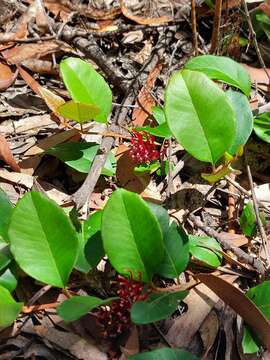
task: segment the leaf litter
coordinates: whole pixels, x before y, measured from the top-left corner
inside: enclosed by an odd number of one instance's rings
[[[165,160],[159,168],[139,169],[129,156],[132,128],[145,125],[153,126],[157,125],[152,113],[152,105],[163,106],[164,89],[171,73],[181,68],[197,51],[206,55],[211,44],[212,20],[218,16],[209,5],[195,1],[193,5],[181,0],[173,2],[160,0],[151,2],[131,0],[111,1],[73,1],[2,1],[0,48],[2,57],[0,65],[0,157],[1,161],[0,186],[14,204],[28,191],[35,190],[52,199],[69,213],[74,205],[74,193],[80,189],[87,175],[52,157],[47,150],[62,144],[90,142],[89,137],[97,144],[103,141],[107,128],[86,123],[83,127],[57,114],[57,107],[70,99],[63,86],[59,66],[61,60],[70,56],[80,57],[90,62],[110,83],[113,93],[113,105],[111,118],[120,117],[113,133],[112,155],[116,160],[116,167],[110,175],[99,177],[90,196],[87,212],[91,214],[103,209],[114,190],[119,187],[130,190],[155,203],[165,205],[171,218],[180,222],[186,230],[196,236],[213,236],[221,245],[222,262],[215,271],[208,263],[192,257],[188,269],[173,281],[159,277],[154,285],[164,290],[187,285],[195,278],[197,282],[172,316],[153,325],[135,326],[115,341],[105,341],[99,332],[96,319],[88,314],[71,324],[65,324],[56,313],[56,305],[70,295],[92,295],[104,298],[114,294],[115,269],[104,259],[86,275],[87,281],[76,272],[72,273],[68,292],[50,288],[42,294],[42,285],[25,276],[20,279],[20,285],[14,292],[16,299],[27,303],[34,297],[34,304],[41,306],[40,310],[25,313],[11,326],[3,331],[1,337],[2,358],[95,359],[129,358],[138,353],[163,347],[184,348],[199,358],[208,359],[225,358],[246,359],[239,341],[244,326],[249,325],[262,341],[266,351],[269,347],[269,321],[244,294],[251,288],[260,283],[260,274],[250,259],[260,260],[267,268],[267,242],[264,248],[255,216],[254,224],[256,231],[253,236],[245,236],[240,225],[240,217],[248,200],[253,200],[246,170],[246,162],[250,165],[260,210],[264,212],[263,225],[269,242],[269,163],[270,159],[269,146],[253,133],[246,146],[244,156],[238,159],[237,168],[241,173],[230,187],[228,176],[211,186],[198,175],[207,169],[205,165],[191,157],[181,146],[177,147],[174,140],[157,137],[159,149],[165,153]],[[256,34],[263,62],[256,52],[239,4],[230,3],[227,21],[221,18],[222,25],[219,29],[219,55],[229,56],[244,64],[250,75],[253,86],[251,98],[256,98],[256,105],[252,107],[254,116],[264,107],[269,114],[269,59],[263,50],[269,40],[269,2],[259,1],[259,10],[265,15]],[[234,200],[233,228],[228,226],[228,199],[232,191]],[[192,25],[191,12],[200,14],[195,21],[200,33]],[[241,316],[240,326],[235,326],[235,318]],[[9,99],[20,99],[24,105],[19,105]],[[190,212],[203,223],[193,221]],[[236,248],[250,260],[237,254]],[[180,171],[173,171],[181,161]],[[168,161],[174,165],[168,171]],[[208,254],[214,249],[205,247]],[[224,335],[227,343],[221,342]],[[195,46],[194,38],[200,42]],[[118,115],[124,108],[126,113]],[[123,91],[128,99],[126,104]]]

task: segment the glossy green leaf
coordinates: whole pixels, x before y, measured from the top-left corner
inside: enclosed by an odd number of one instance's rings
[[[152,109],[152,114],[154,118],[157,122],[160,126],[161,125],[165,123],[166,123],[166,117],[164,111],[164,109],[162,107],[158,106],[153,106]]]
[[[138,128],[139,131],[145,131],[148,133],[158,137],[165,138],[169,138],[173,135],[172,134],[167,123],[164,123],[155,127],[146,126]]]
[[[81,224],[82,231],[79,235],[80,244],[80,248],[76,266],[77,269],[85,273],[89,272],[93,268],[98,264],[101,259],[105,254],[102,241],[101,234],[101,223],[102,211],[97,211]]]
[[[191,70],[199,71],[204,73],[212,79],[219,80],[223,82],[238,88],[241,89],[246,96],[250,96],[251,86],[251,81],[248,73],[244,67],[240,64],[233,60],[227,57],[211,55],[201,55],[193,58],[185,64],[185,68]]]
[[[173,222],[170,226],[167,232],[163,235],[165,251],[165,255],[162,262],[158,268],[157,273],[161,276],[173,279],[178,277],[185,269],[188,264],[189,260],[189,248],[188,237],[185,233],[184,230],[177,226],[176,222]]]
[[[112,301],[118,299],[117,297],[113,298],[109,298],[105,300],[92,296],[75,296],[66,300],[60,304],[57,308],[57,312],[59,316],[68,322],[74,321],[80,318],[88,313],[97,307],[108,304]]]
[[[93,161],[97,153],[100,146],[98,144],[92,143],[69,142],[67,143],[60,144],[47,150],[46,153],[56,157],[62,161],[69,166],[78,171],[84,173],[88,173],[91,167]],[[108,157],[102,170],[102,174],[108,176],[113,176],[116,171],[116,161],[114,155],[110,152]]]
[[[253,236],[256,231],[257,224],[256,217],[253,206],[252,202],[248,202],[245,206],[241,214],[240,219],[240,223],[241,229],[246,236]]]
[[[228,90],[226,94],[235,112],[236,116],[236,130],[235,137],[232,144],[227,151],[232,155],[235,155],[241,145],[245,145],[251,134],[253,129],[253,115],[247,97],[241,93],[232,90]]]
[[[162,320],[168,318],[177,308],[179,304],[179,301],[183,300],[187,295],[189,291],[180,291],[178,292],[156,293],[151,294],[146,301],[139,301],[133,304],[131,310],[131,317],[132,321],[136,324],[146,324]]]
[[[146,203],[151,210],[154,215],[158,221],[163,234],[163,236],[167,233],[169,229],[169,225],[170,219],[168,213],[168,212],[165,208],[160,205],[150,202],[146,202]]]
[[[246,295],[259,309],[265,316],[270,321],[270,281],[264,281],[264,282],[250,289],[246,294]],[[245,325],[244,336],[242,342],[243,349],[244,353],[253,353],[257,352],[259,345],[260,347],[260,342],[256,336],[253,332],[251,328]]]
[[[236,121],[234,111],[225,94],[218,86],[203,73],[187,70],[183,70],[175,73],[171,78],[166,89],[165,96],[165,111],[167,122],[172,133],[180,144],[193,156],[197,159],[215,164],[229,148],[235,136]]]
[[[0,275],[0,285],[6,288],[7,290],[11,292],[15,290],[17,286],[17,280],[16,278],[9,268],[8,267],[4,273]]]
[[[154,161],[149,164],[141,164],[135,167],[134,169],[134,173],[137,174],[150,173],[150,174],[155,172],[156,171],[160,168],[160,164],[159,161]]]
[[[12,260],[12,256],[10,252],[9,246],[6,245],[6,243],[0,243],[0,271],[1,271],[7,267],[11,261]]]
[[[255,339],[254,334],[253,334],[251,329],[246,325],[244,327],[242,342],[242,346],[243,352],[244,354],[248,354],[257,353],[259,350],[261,345],[258,339]]]
[[[101,75],[95,70],[91,64],[78,58],[70,57],[60,62],[60,71],[64,82],[72,98],[76,102],[85,104],[96,105],[101,110],[99,114],[94,117],[95,120],[101,122],[107,122],[107,119],[111,111],[112,103],[112,93],[109,86]]]
[[[71,120],[73,120],[79,123],[83,123],[94,119],[100,112],[100,108],[95,105],[91,104],[85,104],[76,102],[72,100],[65,103],[59,107],[57,109],[57,113],[62,116]]]
[[[161,230],[157,220],[143,200],[137,194],[121,189],[117,189],[112,195],[105,206],[102,217],[102,238],[105,251],[113,267],[121,274],[130,275],[131,271],[135,280],[142,276],[142,281],[147,282],[151,280],[152,276],[163,258],[164,250]]]
[[[65,287],[77,257],[78,247],[78,241],[76,233],[70,221],[63,211],[57,204],[40,193],[34,192],[30,192],[25,195],[17,204],[13,212],[11,219],[8,233],[11,246],[11,251],[14,256],[17,263],[28,275],[42,282],[59,287]]]
[[[201,236],[189,235],[189,247],[191,255],[196,259],[202,262],[211,267],[217,268],[216,267],[220,266],[222,260],[222,256],[220,252],[222,249],[218,242],[213,238],[209,237]]]
[[[6,241],[8,240],[7,233],[9,223],[13,208],[13,207],[8,197],[2,189],[0,187],[0,240],[2,237],[2,240]]]
[[[270,113],[264,113],[262,114],[257,116],[254,120],[254,130],[257,136],[264,141],[268,143],[270,143]]]
[[[162,348],[151,351],[145,352],[131,356],[128,357],[129,360],[198,360],[198,358],[194,356],[190,353],[186,351],[181,349],[165,348]]]
[[[13,298],[8,290],[4,287],[0,285],[0,327],[6,327],[12,324],[15,319],[16,321],[16,319],[22,308],[23,304],[24,303],[17,303]]]

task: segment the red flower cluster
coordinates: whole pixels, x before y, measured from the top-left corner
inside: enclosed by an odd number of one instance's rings
[[[120,299],[114,301],[107,307],[103,307],[99,309],[96,313],[97,318],[99,322],[104,328],[104,337],[114,338],[125,331],[131,327],[130,311],[132,304],[137,301],[141,301],[145,300],[148,296],[150,292],[144,292],[144,286],[142,282],[138,281],[134,281],[131,277],[131,280],[121,276],[118,276],[117,289],[118,287],[117,293]]]
[[[148,164],[152,161],[157,160],[160,158],[160,153],[157,149],[155,143],[155,137],[152,135],[145,132],[139,132],[135,130],[132,130],[131,149],[130,147],[129,153],[131,157],[136,164],[141,164],[145,163]]]

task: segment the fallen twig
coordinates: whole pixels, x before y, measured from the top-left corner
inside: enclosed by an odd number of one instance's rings
[[[253,206],[255,213],[256,219],[260,234],[261,234],[263,249],[264,247],[265,254],[268,264],[269,267],[270,263],[270,257],[268,245],[267,246],[268,241],[262,222],[260,217],[257,199],[255,194],[253,181],[250,168],[248,164],[247,166],[247,173],[250,186],[251,190],[252,198],[253,202]]]
[[[196,226],[202,230],[209,236],[213,237],[223,246],[224,250],[229,250],[233,252],[237,257],[238,259],[244,263],[253,266],[255,270],[256,269],[259,274],[264,274],[265,272],[265,268],[262,262],[259,260],[246,253],[241,249],[232,245],[228,242],[226,241],[215,230],[203,224],[204,223],[195,216],[196,215],[190,214],[189,213],[188,217]]]

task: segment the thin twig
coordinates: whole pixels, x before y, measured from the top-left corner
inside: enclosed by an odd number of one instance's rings
[[[236,209],[235,204],[236,206],[235,197],[232,195],[230,195],[236,191],[236,189],[230,182],[229,184],[228,191],[229,189],[228,198],[228,232],[234,234],[235,232]],[[232,172],[229,176],[230,178],[234,180],[236,179],[236,175],[233,173]]]
[[[256,196],[254,189],[254,186],[251,171],[249,165],[247,165],[247,170],[248,178],[251,190],[253,203],[253,206],[255,213],[257,224],[258,225],[262,240],[262,242],[266,257],[268,263],[268,267],[270,264],[270,255],[268,245],[268,240],[262,223],[259,212],[258,204]]]
[[[253,27],[252,22],[248,9],[246,0],[242,0],[242,5],[243,3],[244,10],[247,20],[250,32],[250,35],[253,41],[255,49],[257,55],[261,66],[264,70],[268,79],[270,85],[270,75],[267,70],[263,59],[260,51],[256,36],[256,34]]]
[[[189,214],[188,218],[199,228],[204,231],[207,235],[215,238],[222,246],[225,250],[229,250],[233,252],[237,257],[239,260],[246,264],[253,266],[255,270],[256,269],[259,274],[263,274],[265,273],[265,269],[263,263],[259,260],[246,253],[241,249],[232,245],[232,244],[223,239],[221,235],[213,229],[203,224],[204,223],[195,216],[196,215],[190,214]]]
[[[211,53],[215,53],[218,47],[219,36],[220,30],[221,17],[222,7],[222,0],[216,0],[215,5],[215,10],[213,28],[211,42],[210,54]]]
[[[230,183],[243,194],[248,198],[250,198],[252,197],[249,191],[244,188],[235,181],[228,176],[225,176],[225,179]],[[270,209],[262,202],[258,200],[257,203],[258,203],[260,207],[262,207],[265,211],[270,212]]]
[[[198,54],[198,39],[197,30],[196,13],[196,2],[195,0],[191,0],[191,11],[192,27],[193,41],[195,56],[199,55]]]

